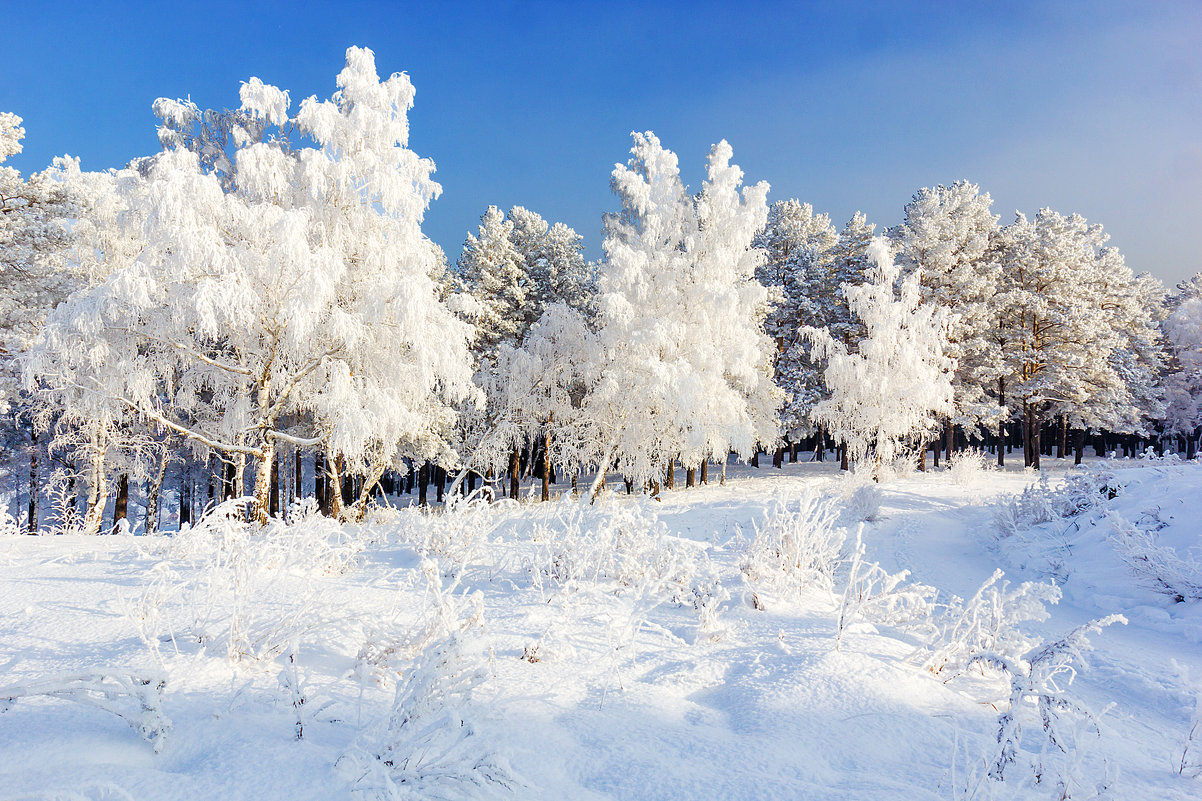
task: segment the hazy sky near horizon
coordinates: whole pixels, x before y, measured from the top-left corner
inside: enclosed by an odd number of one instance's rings
[[[967,178],[991,194],[1003,223],[1044,206],[1102,223],[1135,271],[1150,271],[1170,285],[1202,269],[1196,238],[1202,226],[1202,2],[976,2],[739,3],[411,3],[405,2],[209,3],[30,2],[0,0],[0,109],[24,117],[25,151],[8,162],[26,173],[65,153],[80,156],[85,169],[113,168],[158,149],[151,103],[156,97],[190,97],[202,107],[237,106],[239,82],[254,76],[290,91],[294,105],[309,95],[329,97],[349,44],[372,48],[381,74],[408,71],[417,90],[410,147],[436,162],[443,194],[431,207],[423,229],[455,259],[486,206],[524,205],[583,234],[591,258],[601,254],[601,214],[617,206],[607,183],[614,163],[626,161],[632,130],[652,130],[680,157],[685,180],[698,189],[709,145],[725,137],[749,181],[768,180],[772,199],[796,197],[829,214],[839,227],[858,209],[882,229],[899,222],[904,205],[918,188]]]

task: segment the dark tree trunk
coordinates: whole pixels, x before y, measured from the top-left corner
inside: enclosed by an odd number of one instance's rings
[[[669,458],[666,463],[665,470],[664,489],[674,489],[674,461]]]
[[[998,423],[998,434],[997,463],[999,467],[1004,467],[1005,461],[1006,433],[1005,406],[1005,383],[1004,378],[998,378],[999,406],[1003,409],[1002,418]]]
[[[750,466],[757,468],[759,468],[759,447],[757,443],[753,450],[753,456],[750,462]]]
[[[192,505],[193,485],[189,469],[185,464],[181,469],[179,505],[178,520],[181,528],[185,525],[191,525],[192,521]]]
[[[541,501],[545,502],[550,500],[550,489],[552,472],[550,460],[551,436],[551,431],[550,427],[554,416],[549,414],[547,426],[544,431],[543,446],[543,459],[542,482]]]
[[[633,492],[633,479],[625,477],[623,477],[623,480],[627,495],[631,495]]]
[[[933,467],[937,470],[940,466],[941,444],[939,439],[935,439],[930,445],[933,452]]]
[[[1074,458],[1074,465],[1080,465],[1082,461],[1085,442],[1086,433],[1084,429],[1074,429],[1073,434]]]
[[[686,487],[696,487],[696,477],[697,471],[695,467],[688,467],[686,470]]]
[[[418,478],[417,478],[419,498],[419,505],[424,507],[428,505],[427,491],[429,480],[429,463],[425,462],[418,471]]]
[[[1033,407],[1029,407],[1029,412],[1031,416],[1031,420],[1029,428],[1032,441],[1031,444],[1032,462],[1031,466],[1037,470],[1041,469],[1040,457],[1042,448],[1042,423]]]
[[[443,502],[446,482],[446,472],[441,466],[435,466],[435,475],[436,497],[436,502]]]
[[[926,444],[924,440],[918,448],[917,461],[917,469],[921,472],[926,472]]]
[[[700,468],[700,484],[708,484],[708,457],[702,461]]]
[[[944,431],[945,437],[945,446],[946,460],[950,463],[955,445],[955,440],[954,425],[949,417],[945,422],[945,427]]]
[[[282,452],[277,459],[277,455],[273,454],[271,469],[269,495],[269,516],[278,518],[280,514],[280,473],[279,464],[280,458],[284,458]]]
[[[35,536],[38,531],[38,471],[39,460],[38,445],[38,437],[36,431],[31,428],[30,435],[31,440],[29,482],[28,517],[28,533]]]
[[[850,469],[848,453],[846,443],[842,443],[839,447],[840,469],[846,471]]]
[[[517,500],[520,490],[520,478],[521,454],[519,448],[514,448],[511,453],[510,462],[510,498]]]
[[[303,494],[302,485],[303,487],[303,458],[301,450],[298,446],[294,452],[294,477],[293,502],[299,500]]]
[[[325,468],[325,458],[323,453],[319,452],[314,456],[314,473],[315,477],[314,486],[314,493],[319,509],[323,515],[329,516],[329,508],[327,488],[326,486],[327,478]]]
[[[113,530],[115,531],[119,522],[127,519],[128,513],[129,481],[127,474],[121,473],[118,478],[116,492],[114,502],[113,525]]]
[[[773,460],[773,467],[779,469],[783,469],[785,446],[782,444],[777,447],[774,453]]]

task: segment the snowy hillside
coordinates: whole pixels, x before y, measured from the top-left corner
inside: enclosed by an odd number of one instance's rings
[[[663,501],[608,493],[597,505],[496,503],[433,511],[393,510],[357,527],[312,514],[259,530],[219,517],[170,537],[3,537],[0,546],[0,798],[146,799],[381,798],[722,799],[1197,798],[1202,791],[1200,539],[1202,472],[1193,462],[1120,460],[1038,481],[1032,472],[955,468],[867,485],[822,464],[733,470],[727,484],[664,493]],[[1122,621],[1055,644],[1076,628],[1115,613]]]

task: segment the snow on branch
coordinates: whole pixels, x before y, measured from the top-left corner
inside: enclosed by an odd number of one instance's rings
[[[17,701],[35,697],[52,697],[93,706],[122,718],[142,737],[150,743],[156,752],[161,750],[164,738],[171,728],[171,722],[162,712],[162,696],[166,681],[164,677],[121,672],[62,675],[42,680],[0,689],[0,713],[5,712]]]

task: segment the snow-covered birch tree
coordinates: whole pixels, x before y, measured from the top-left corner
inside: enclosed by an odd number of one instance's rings
[[[295,117],[288,116],[289,94],[254,79],[243,85],[241,111],[268,126],[299,131],[317,146],[293,148],[287,137],[235,137],[234,180],[225,182],[191,150],[173,145],[147,165],[146,180],[128,188],[130,206],[146,212],[138,230],[145,245],[134,262],[91,291],[78,294],[54,314],[35,372],[121,402],[146,419],[234,460],[255,460],[254,496],[260,519],[266,514],[273,451],[280,440],[325,447],[366,477],[365,492],[399,455],[452,457],[443,435],[454,418],[450,404],[471,390],[466,345],[470,327],[456,320],[437,298],[438,251],[420,230],[426,207],[440,190],[431,177],[434,166],[407,148],[413,87],[404,73],[379,81],[372,51],[351,47],[332,100],[306,99]],[[311,420],[307,431],[290,430],[283,420]]]
[[[864,285],[843,285],[852,314],[864,325],[866,332],[853,353],[826,330],[809,327],[803,331],[813,344],[816,357],[827,361],[824,375],[832,397],[814,407],[813,417],[846,444],[851,460],[861,460],[872,451],[877,470],[934,430],[940,417],[949,414],[953,401],[952,377],[956,361],[945,354],[952,320],[949,310],[922,303],[919,270],[899,280],[901,272],[893,260],[888,240],[877,236],[867,250],[873,266]]]

